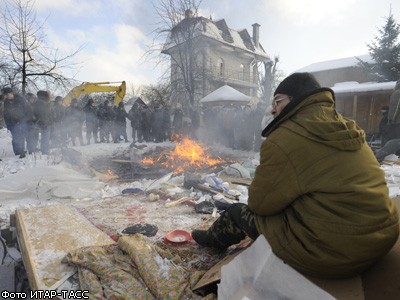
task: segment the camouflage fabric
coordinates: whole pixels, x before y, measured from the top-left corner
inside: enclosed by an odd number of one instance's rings
[[[242,240],[247,236],[248,236],[254,240],[259,236],[259,234],[256,228],[253,212],[250,211],[247,205],[240,203],[235,203],[230,206],[213,224],[208,230],[207,233],[214,242],[222,248],[231,246],[238,243]]]

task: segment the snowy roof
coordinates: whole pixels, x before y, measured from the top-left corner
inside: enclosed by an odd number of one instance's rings
[[[384,91],[390,91],[394,90],[396,83],[396,81],[386,82],[379,82],[381,83],[374,82],[370,82],[360,83],[353,81],[349,82],[343,82],[337,83],[332,87],[331,87],[333,91],[337,94],[350,93],[373,92]]]
[[[227,104],[248,104],[250,101],[251,97],[248,96],[240,92],[228,85],[225,85],[212,92],[200,100],[200,103],[205,104],[212,104],[216,105],[218,104],[222,105]]]
[[[174,29],[179,29],[180,26],[184,26],[188,22],[192,20],[196,23],[196,29],[195,36],[205,36],[212,39],[216,40],[224,44],[247,51],[254,53],[265,58],[269,58],[261,44],[259,44],[259,47],[256,47],[253,39],[245,28],[239,31],[232,29],[227,26],[226,21],[222,19],[215,21],[202,17],[194,17],[196,18],[185,19],[180,22]],[[173,39],[170,34],[163,48],[165,52],[169,49],[175,46],[179,41]],[[180,38],[178,35],[178,39]]]
[[[356,56],[344,58],[332,60],[320,62],[311,64],[296,71],[297,72],[316,72],[336,69],[357,66],[358,62],[357,58],[369,63],[373,62],[373,61],[369,54],[364,55]]]

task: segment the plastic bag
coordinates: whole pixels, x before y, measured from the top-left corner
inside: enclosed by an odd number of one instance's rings
[[[317,286],[291,267],[286,264],[273,253],[269,244],[263,235],[260,235],[254,243],[221,269],[221,280],[218,286],[218,298],[223,300],[244,299],[259,300],[270,299],[329,300],[336,299]]]

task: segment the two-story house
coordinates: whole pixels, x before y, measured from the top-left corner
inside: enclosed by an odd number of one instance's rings
[[[208,18],[192,16],[192,12],[188,10],[184,19],[172,29],[161,53],[169,55],[171,63],[171,94],[172,100],[184,104],[189,102],[197,107],[199,100],[222,86],[227,84],[242,93],[255,99],[258,95],[259,79],[258,66],[262,61],[271,61],[259,41],[259,24],[253,24],[253,36],[251,36],[246,29],[240,30],[234,30],[229,27],[224,19],[214,21]]]

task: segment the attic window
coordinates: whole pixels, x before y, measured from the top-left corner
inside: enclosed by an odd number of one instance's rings
[[[223,19],[216,22],[215,23],[215,24],[220,31],[221,32],[219,32],[223,40],[229,43],[233,43],[234,41],[231,35],[228,27],[224,19]]]

